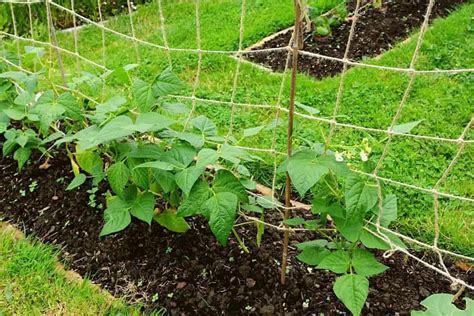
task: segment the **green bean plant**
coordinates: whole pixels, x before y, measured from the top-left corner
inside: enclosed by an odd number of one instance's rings
[[[303,242],[296,246],[301,252],[296,258],[309,265],[339,274],[333,285],[334,293],[354,315],[360,315],[368,294],[370,277],[384,272],[388,267],[379,262],[370,249],[390,250],[389,242],[404,248],[403,242],[392,234],[383,232],[385,236],[380,236],[374,226],[378,215],[381,216],[380,225],[387,228],[397,217],[397,197],[393,194],[387,193],[382,187],[382,213],[380,213],[378,187],[374,181],[349,169],[347,164],[357,160],[367,172],[371,172],[374,166],[369,158],[371,149],[366,138],[361,144],[354,146],[344,146],[344,151],[340,152],[325,151],[323,145],[319,144],[296,152],[286,163],[285,167],[295,188],[303,198],[311,190],[313,220],[296,217],[287,220],[286,224],[292,226],[302,226],[308,229],[318,231],[322,238]]]
[[[345,0],[316,0],[314,1],[309,1],[306,7],[307,8],[306,12],[312,22],[313,30],[313,35],[319,37],[324,37],[332,35],[332,28],[339,26],[340,24],[344,22],[348,14]]]
[[[87,84],[90,91],[101,93],[97,86],[103,80],[123,86],[124,95],[115,95],[100,103],[95,103],[67,92],[56,90],[39,91],[37,82],[42,73],[27,74],[14,71],[5,71],[0,74],[0,112],[1,132],[5,140],[2,145],[4,156],[12,154],[22,169],[34,149],[47,156],[52,156],[54,146],[61,148],[69,157],[74,178],[68,185],[67,190],[77,189],[90,179],[94,187],[107,180],[110,189],[107,195],[107,206],[104,213],[105,223],[100,236],[118,232],[126,228],[134,217],[149,224],[154,221],[172,231],[184,232],[190,228],[185,219],[190,216],[202,216],[208,220],[211,229],[220,243],[225,245],[231,232],[237,235],[233,227],[239,211],[259,210],[255,199],[249,199],[247,190],[256,189],[245,164],[259,158],[236,146],[237,140],[231,136],[220,136],[215,124],[205,116],[194,116],[184,104],[165,102],[166,96],[180,91],[185,86],[169,68],[158,74],[152,82],[148,83],[131,75],[138,65],[128,65],[98,76],[87,72],[73,78],[68,85],[70,90]]]

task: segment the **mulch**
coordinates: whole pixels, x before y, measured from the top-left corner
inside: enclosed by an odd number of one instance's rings
[[[332,292],[332,284],[336,275],[327,271],[312,269],[296,260],[295,243],[317,237],[313,233],[295,234],[291,236],[290,267],[286,286],[279,284],[279,267],[281,259],[281,234],[274,230],[266,230],[261,248],[255,245],[255,228],[250,226],[242,226],[237,230],[250,250],[249,254],[242,252],[233,237],[227,247],[219,246],[203,219],[195,218],[190,221],[192,229],[184,234],[172,233],[155,224],[151,226],[135,220],[124,232],[103,238],[98,238],[103,222],[103,210],[88,205],[90,200],[89,183],[75,191],[64,191],[73,177],[67,156],[63,153],[57,153],[48,170],[38,168],[43,161],[37,157],[19,174],[16,163],[8,158],[0,159],[0,205],[4,218],[43,242],[61,247],[61,257],[68,267],[91,279],[117,296],[124,296],[131,302],[142,301],[145,311],[165,307],[170,315],[236,314],[273,315],[314,315],[320,312],[333,315],[348,313]],[[410,310],[421,308],[419,302],[433,293],[453,293],[449,283],[438,274],[401,254],[396,254],[385,260],[379,252],[377,256],[391,268],[383,274],[370,279],[370,292],[363,315],[392,315],[396,313],[408,314]],[[448,260],[447,265],[452,274],[474,284],[474,274],[464,272]],[[95,197],[97,205],[104,204],[104,192],[109,188],[103,183]],[[417,253],[426,260],[435,258],[429,254]],[[268,214],[267,221],[278,220],[279,216]],[[465,291],[463,295],[474,297],[474,291]],[[30,190],[33,180],[38,184]]]

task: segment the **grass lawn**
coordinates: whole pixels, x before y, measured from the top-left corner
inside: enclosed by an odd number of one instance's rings
[[[413,133],[457,139],[473,114],[474,73],[454,75],[418,75],[399,123],[423,120]],[[408,81],[407,74],[364,68],[352,68],[348,72],[338,121],[368,127],[386,129],[390,124]],[[435,21],[426,35],[416,69],[431,69],[474,68],[474,33],[472,23],[474,5],[471,1],[446,18]],[[457,144],[414,139],[405,137],[395,137],[380,174],[384,177],[427,188],[433,187],[456,153]],[[239,38],[240,1],[225,0],[221,1],[202,0],[200,10],[202,49],[237,50]],[[472,203],[441,199],[441,246],[468,255],[474,255],[474,208]],[[291,25],[293,18],[293,1],[254,0],[246,4],[244,47],[266,36]],[[281,81],[285,82],[282,106],[287,106],[289,91],[289,76],[267,72],[247,64],[242,64],[235,97],[235,102],[275,105]],[[132,42],[107,32],[106,43],[106,66],[111,69],[128,64],[140,62],[136,75],[149,80],[168,65],[166,52],[149,46],[139,45],[140,60],[136,59],[135,49]],[[433,196],[406,188],[388,187],[399,195],[399,207],[401,218],[398,224],[403,233],[430,242],[433,237]],[[200,98],[230,101],[237,62],[225,55],[204,54],[199,85],[196,94]],[[193,48],[197,47],[194,1],[170,1],[163,1],[166,33],[170,47]],[[318,81],[301,73],[298,77],[297,101],[318,109],[322,117],[331,116],[334,108],[339,76]],[[442,188],[445,192],[474,198],[472,163],[474,153],[474,145],[467,145],[463,154]],[[139,39],[163,45],[162,32],[157,6],[151,4],[141,7],[133,16],[136,34]],[[235,117],[234,134],[240,135],[243,129],[271,122],[276,117],[273,109],[238,108]],[[172,52],[173,69],[189,87],[181,94],[190,96],[196,73],[198,58],[196,54]],[[333,140],[335,144],[359,144],[365,136],[370,139],[375,160],[379,157],[384,143],[384,134],[368,133],[346,128],[339,128]],[[102,61],[101,31],[93,26],[79,31],[79,51],[81,55],[98,63]],[[369,63],[408,68],[415,45],[415,32],[410,41],[399,45],[378,59],[367,59]],[[325,123],[296,118],[295,143],[321,142],[329,129]],[[229,127],[230,107],[198,101],[197,111],[213,119],[224,133]],[[262,155],[265,161],[251,168],[259,182],[269,183],[273,170],[272,157]],[[242,145],[269,149],[273,133],[269,131],[239,142]],[[131,35],[128,16],[123,16],[110,21],[107,27]],[[60,46],[73,50],[73,33],[60,33],[59,38]],[[285,126],[278,128],[277,149],[284,152],[286,139]],[[71,56],[63,56],[68,73],[76,72],[76,59]],[[110,82],[107,92],[109,96],[119,93],[121,89]],[[81,62],[82,70],[98,73],[98,69]],[[474,132],[468,133],[468,139],[473,139]]]
[[[122,300],[115,299],[107,293],[92,285],[89,281],[76,279],[70,273],[58,268],[57,251],[47,246],[32,240],[15,238],[14,232],[10,229],[5,229],[0,222],[0,315],[134,315],[139,313],[128,307]]]

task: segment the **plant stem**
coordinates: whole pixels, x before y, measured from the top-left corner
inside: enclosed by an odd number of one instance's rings
[[[232,231],[237,240],[239,244],[239,245],[244,252],[249,253],[250,253],[250,252],[238,234],[234,227],[233,226]]]

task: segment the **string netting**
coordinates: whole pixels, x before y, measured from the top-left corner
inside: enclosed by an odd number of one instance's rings
[[[293,35],[287,45],[282,47],[246,49],[246,26],[249,19],[246,0],[239,1],[239,20],[235,28],[238,33],[237,48],[228,47],[220,48],[203,42],[201,2],[207,2],[198,0],[180,1],[194,4],[194,20],[181,27],[194,31],[186,35],[195,38],[195,47],[184,47],[174,41],[167,21],[176,17],[164,0],[156,0],[147,6],[146,16],[137,15],[132,1],[127,0],[125,13],[127,20],[114,21],[114,17],[107,21],[101,1],[97,0],[97,19],[85,17],[75,10],[76,1],[71,0],[69,7],[54,0],[1,1],[10,9],[13,27],[13,32],[0,31],[3,53],[0,58],[10,68],[32,74],[37,71],[36,62],[32,69],[25,68],[22,61],[22,50],[25,46],[44,47],[48,50],[49,71],[44,85],[54,89],[68,91],[92,103],[99,104],[105,101],[108,95],[106,81],[102,82],[101,93],[93,96],[78,85],[71,84],[69,74],[82,72],[109,73],[117,66],[156,62],[163,66],[182,67],[176,60],[183,54],[196,61],[195,70],[184,69],[191,87],[189,93],[169,96],[172,100],[190,103],[191,110],[185,119],[185,130],[202,107],[209,107],[219,115],[225,112],[228,117],[224,121],[226,141],[236,133],[236,126],[243,126],[246,113],[253,113],[273,120],[265,146],[254,146],[250,143],[236,147],[263,155],[268,155],[272,161],[269,200],[280,213],[286,210],[302,212],[309,210],[310,206],[293,201],[291,205],[286,207],[281,203],[278,185],[278,166],[287,156],[287,147],[279,145],[278,139],[287,136],[280,126],[286,125],[289,116],[293,114],[297,122],[307,122],[311,126],[328,128],[323,144],[326,149],[333,144],[339,130],[355,133],[361,132],[373,135],[385,136],[386,140],[375,168],[370,174],[353,167],[353,171],[374,180],[377,184],[379,212],[375,221],[367,222],[366,230],[391,246],[387,256],[399,251],[442,275],[458,286],[474,289],[474,286],[452,275],[444,263],[445,255],[472,262],[474,258],[439,247],[440,233],[440,198],[466,204],[469,209],[474,201],[472,197],[443,191],[443,186],[468,145],[474,144],[474,140],[468,138],[468,134],[474,122],[474,117],[464,126],[460,135],[456,138],[400,132],[393,128],[398,124],[419,76],[442,76],[469,75],[474,73],[474,68],[442,69],[417,69],[417,64],[429,23],[435,0],[427,0],[428,4],[421,27],[416,36],[416,43],[409,66],[405,68],[352,60],[349,57],[358,19],[367,2],[357,0],[354,11],[349,15],[351,26],[343,58],[332,57],[305,51],[303,47],[298,47],[295,35],[298,25],[293,27]],[[366,126],[340,121],[339,116],[342,109],[347,76],[350,69],[354,67],[404,75],[408,80],[388,129]],[[330,117],[293,110],[288,105],[288,85],[292,79],[288,77],[292,58],[295,54],[342,64],[343,68],[338,80],[333,111]],[[396,140],[409,140],[451,145],[457,148],[448,165],[432,187],[409,183],[381,175],[384,163]],[[433,243],[428,243],[387,228],[380,224],[384,212],[382,190],[383,185],[431,196],[433,200]],[[250,63],[243,58],[248,55],[284,51],[287,57],[282,74],[268,74],[277,81],[274,102],[252,102],[240,97],[242,91],[239,87],[249,76],[242,78],[242,67]],[[225,69],[231,74],[230,87],[227,91],[199,92],[204,80],[207,86],[213,86],[209,76],[203,74],[203,67],[210,68],[208,56],[215,60],[228,59],[234,61],[233,69]],[[432,262],[395,243],[388,237],[393,234],[416,248],[429,250],[437,254],[438,262]],[[37,34],[38,24],[32,12],[32,6],[44,6],[47,13],[46,23],[47,37]],[[283,224],[271,224],[260,218],[241,213],[243,219],[265,225],[270,228],[292,233],[307,230],[303,228],[291,228]],[[14,6],[27,7],[29,31],[20,35]],[[54,12],[68,15],[72,20],[72,29],[64,31],[57,30]],[[117,59],[119,53],[116,46],[118,42],[125,42],[133,53]],[[159,30],[155,29],[152,36],[145,34],[147,19],[158,21]],[[97,35],[94,42],[83,41],[92,47],[82,45],[81,37],[91,34]],[[15,59],[6,52],[7,43],[12,45],[16,51]],[[248,192],[257,198],[260,193]],[[300,6],[299,0],[295,0],[295,6]],[[89,54],[89,50],[94,50],[96,54]],[[315,95],[321,92],[314,90]]]

